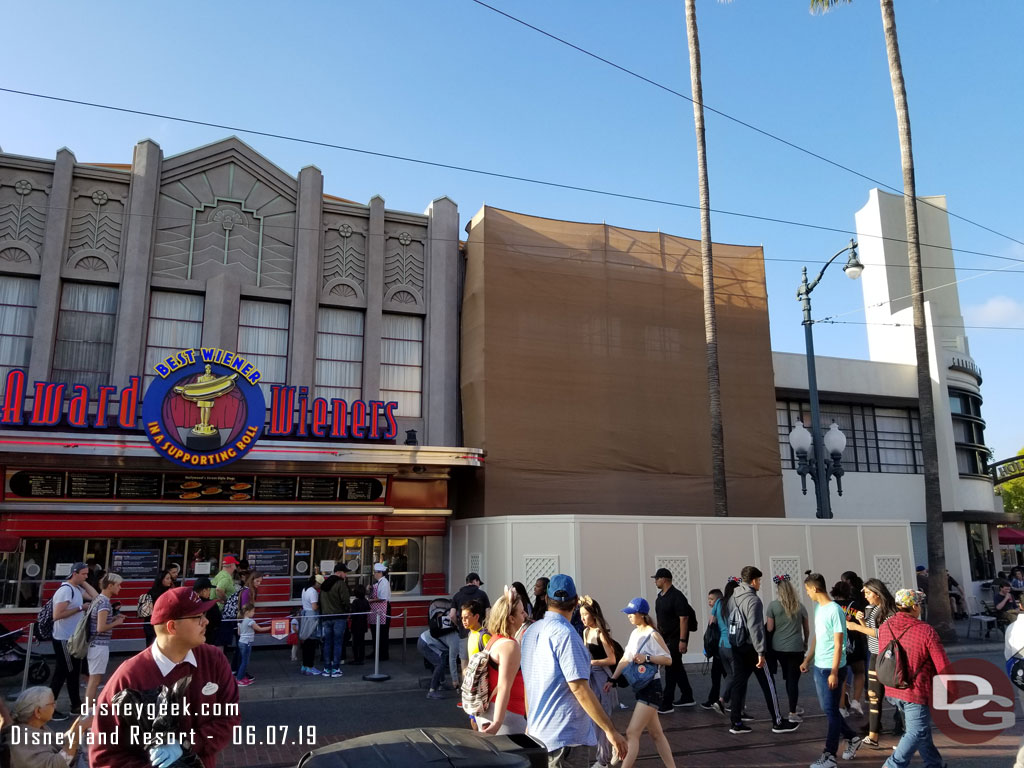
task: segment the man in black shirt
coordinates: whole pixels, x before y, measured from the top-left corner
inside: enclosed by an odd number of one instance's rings
[[[672,664],[666,671],[665,689],[661,704],[658,710],[659,714],[667,714],[677,708],[694,706],[695,702],[690,684],[680,655],[687,652],[692,610],[687,599],[683,593],[672,585],[672,574],[668,569],[659,568],[653,577],[659,592],[655,605],[658,631],[662,636],[671,654]],[[679,699],[674,701],[673,698],[677,685],[679,689]]]

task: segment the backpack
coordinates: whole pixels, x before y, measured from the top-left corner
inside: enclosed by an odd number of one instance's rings
[[[53,597],[41,608],[37,615],[36,624],[36,630],[34,634],[35,639],[46,641],[47,640],[52,640],[54,623],[53,612],[55,593]],[[70,586],[69,582],[62,582],[61,586],[67,585]]]
[[[746,626],[741,612],[736,606],[732,606],[730,610],[728,622],[730,647],[737,648],[751,644],[748,628]]]
[[[624,655],[624,650],[619,642],[609,636],[609,639],[613,647],[616,666],[620,663]],[[623,674],[621,676],[613,681],[618,687],[623,688],[629,687],[629,683]],[[615,671],[613,667],[611,671]]]
[[[688,621],[687,626],[688,632],[692,634],[695,633],[699,625],[695,610],[692,605],[688,603]]]
[[[236,619],[238,615],[239,605],[242,590],[236,590],[231,596],[226,599],[222,615],[222,619]]]
[[[487,711],[490,703],[490,691],[488,673],[490,658],[489,650],[482,650],[470,656],[461,687],[462,703],[462,710],[469,715],[480,715]]]
[[[719,655],[719,650],[721,639],[721,630],[716,618],[713,616],[706,629],[703,636],[704,657],[711,658]]]
[[[91,617],[95,603],[94,601],[76,626],[67,644],[68,652],[72,657],[79,659],[83,659],[87,658],[90,646],[91,624]]]
[[[905,650],[899,642],[902,637],[911,627],[907,627],[897,639],[893,631],[893,637],[877,657],[876,666],[876,675],[878,682],[887,687],[897,689],[904,689],[909,688],[913,677]]]
[[[147,619],[151,616],[154,604],[154,600],[149,592],[145,592],[138,599],[136,608],[137,618],[142,619]]]
[[[448,634],[457,630],[452,621],[450,612],[452,607],[452,601],[446,598],[438,598],[431,602],[428,608],[428,628],[432,637],[436,639]]]

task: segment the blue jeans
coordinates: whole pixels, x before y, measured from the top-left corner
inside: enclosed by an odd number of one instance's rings
[[[444,678],[445,667],[448,663],[447,653],[440,654],[429,646],[421,637],[417,644],[419,650],[428,664],[432,665],[433,669],[433,673],[430,683],[430,690],[438,691]]]
[[[323,641],[323,662],[325,667],[331,669],[338,669],[342,658],[344,637],[347,620],[343,619],[322,619],[321,624],[321,630]]]
[[[816,691],[820,705],[827,719],[827,731],[825,747],[825,751],[835,756],[838,751],[840,736],[844,739],[852,739],[856,734],[839,713],[839,702],[843,680],[846,675],[846,667],[838,669],[837,686],[833,689],[829,688],[828,681],[831,670],[814,666],[813,673]]]
[[[245,678],[248,664],[250,660],[252,649],[252,644],[239,642],[238,647],[240,658],[238,668],[236,675],[236,679],[241,680]]]
[[[892,755],[888,758],[885,764],[888,768],[904,768],[909,765],[915,752],[919,752],[926,768],[940,768],[943,764],[941,756],[934,744],[932,736],[930,712],[926,705],[906,702],[902,700],[890,698],[889,700],[904,717],[905,732]]]

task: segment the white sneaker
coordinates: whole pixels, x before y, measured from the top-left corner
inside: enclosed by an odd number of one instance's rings
[[[836,758],[831,753],[823,752],[819,759],[810,765],[809,768],[837,768]]]
[[[863,716],[864,713],[862,704],[859,700],[855,700],[850,702],[850,710],[854,711],[859,715]]]
[[[802,722],[802,717],[795,712],[791,712],[787,715],[786,719],[791,722],[795,722],[797,723]]]
[[[600,761],[596,761],[591,767],[592,768],[609,768],[609,765],[606,763],[601,763]]]
[[[838,709],[839,714],[844,718],[850,717],[850,711],[848,708],[840,707]]]
[[[843,753],[842,758],[845,760],[853,760],[863,741],[863,737],[855,736],[848,741],[847,746]]]

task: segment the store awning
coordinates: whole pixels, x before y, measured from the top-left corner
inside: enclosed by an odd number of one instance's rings
[[[1024,531],[1013,528],[999,528],[999,540],[1000,544],[1024,544]]]

